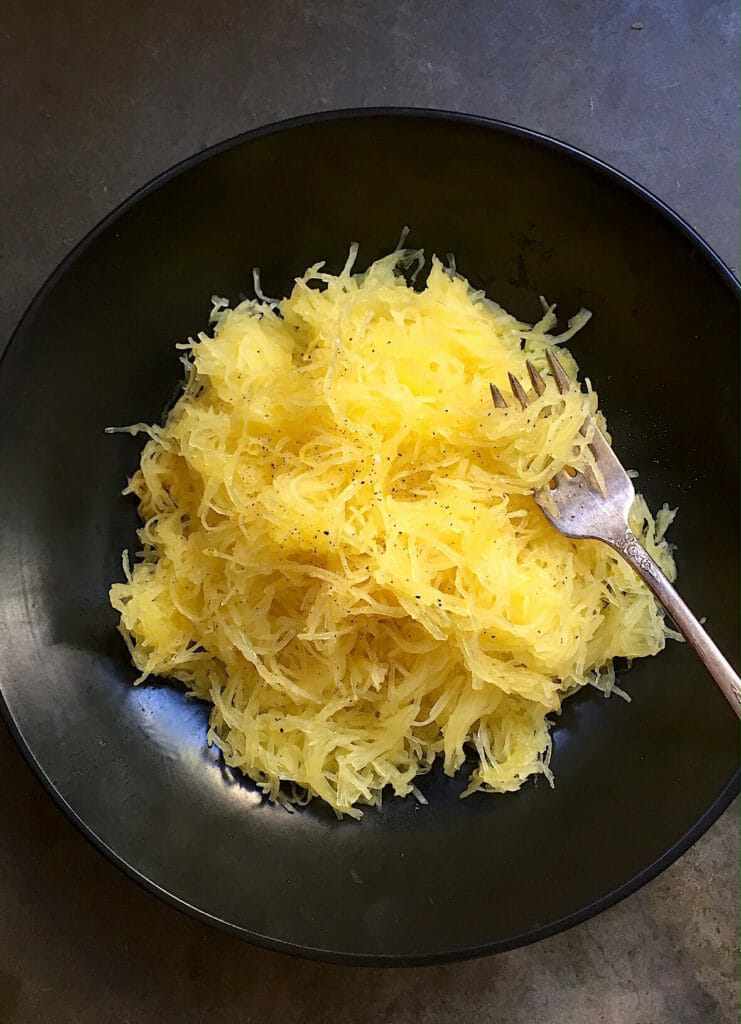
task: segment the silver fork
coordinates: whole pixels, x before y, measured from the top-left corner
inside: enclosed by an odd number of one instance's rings
[[[628,521],[628,515],[636,495],[631,480],[597,425],[593,423],[594,435],[590,444],[596,464],[604,479],[604,495],[597,489],[593,480],[578,471],[574,476],[563,470],[556,474],[548,491],[549,501],[544,504],[542,491],[533,496],[552,525],[567,537],[578,539],[596,539],[607,543],[624,557],[648,586],[705,664],[737,716],[741,717],[741,680],[731,665],[631,530]],[[569,390],[572,382],[553,352],[548,349],[546,356],[558,389],[562,394]],[[532,363],[527,361],[526,366],[535,392],[539,397],[547,389],[544,379]],[[510,372],[509,379],[512,392],[524,409],[529,403],[527,393],[518,379]],[[506,408],[507,404],[497,386],[489,384],[495,407]]]

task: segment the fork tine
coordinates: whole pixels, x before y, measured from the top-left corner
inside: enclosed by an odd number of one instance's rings
[[[500,408],[507,408],[507,404],[503,396],[497,387],[492,382],[489,385],[492,397],[495,407]]]
[[[562,394],[566,393],[571,387],[571,382],[563,367],[551,349],[546,349],[546,355],[547,361],[555,379],[559,392]]]
[[[510,384],[513,393],[520,403],[524,410],[528,405],[528,398],[526,393],[517,377],[510,372],[509,371],[508,376]]]
[[[546,388],[546,384],[543,378],[530,360],[526,360],[526,365],[534,390],[538,396],[542,396]]]

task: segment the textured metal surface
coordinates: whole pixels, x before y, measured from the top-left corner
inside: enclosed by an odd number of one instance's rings
[[[0,217],[2,248],[0,347],[34,293],[65,252],[117,202],[173,162],[218,140],[270,120],[321,108],[393,103],[450,108],[496,116],[551,133],[614,163],[671,203],[738,269],[738,6],[730,2],[587,2],[319,3],[153,3],[143,7],[119,2],[52,4],[14,2],[5,5],[0,43]],[[1,807],[0,1021],[44,1022],[259,1021],[435,1022],[464,1021],[726,1024],[737,1019],[738,804],[690,851],[652,884],[598,918],[530,948],[473,963],[401,972],[363,970],[297,962],[249,947],[173,912],[123,877],[83,840],[41,791],[4,730],[0,734]]]

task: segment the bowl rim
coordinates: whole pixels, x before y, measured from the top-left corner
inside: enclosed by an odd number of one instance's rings
[[[740,791],[741,767],[737,769],[709,807],[669,849],[620,886],[583,907],[549,923],[504,940],[426,954],[362,954],[315,947],[276,938],[234,924],[193,905],[163,888],[118,854],[78,814],[49,778],[22,734],[5,699],[0,678],[0,714],[30,768],[61,811],[110,862],[140,886],[179,911],[263,948],[312,960],[348,965],[386,967],[432,965],[479,957],[529,945],[581,923],[623,900],[660,874],[692,846],[722,814]],[[609,163],[550,135],[499,119],[442,109],[407,106],[372,106],[321,110],[272,122],[238,133],[176,162],[133,191],[84,234],[47,277],[25,309],[0,356],[0,370],[12,346],[56,284],[89,246],[142,199],[175,177],[217,155],[248,142],[301,127],[333,121],[392,118],[463,124],[513,136],[553,149],[602,175],[647,203],[696,247],[734,296],[741,299],[741,284],[727,264],[687,221],[652,192]]]

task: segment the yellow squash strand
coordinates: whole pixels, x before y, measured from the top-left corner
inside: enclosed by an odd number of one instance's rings
[[[604,544],[568,541],[549,525],[531,494],[566,464],[584,468],[593,458],[581,428],[589,415],[605,426],[591,388],[560,395],[553,384],[527,408],[494,409],[488,389],[491,380],[509,397],[508,370],[526,381],[526,358],[547,375],[546,349],[564,343],[590,316],[583,310],[557,338],[552,307],[535,326],[522,324],[434,259],[424,290],[411,288],[400,271],[421,254],[402,250],[375,263],[363,274],[351,273],[356,249],[337,277],[311,267],[281,304],[259,299],[232,308],[215,299],[212,333],[186,345],[187,385],[163,427],[134,427],[150,434],[129,490],[139,498],[141,552],[110,595],[141,680],[152,674],[179,679],[194,696],[212,703],[209,741],[217,744],[228,764],[245,772],[272,799],[291,802],[319,795],[339,813],[360,817],[359,804],[379,805],[384,786],[400,796],[417,792],[414,780],[440,756],[449,775],[462,766],[468,749],[477,758],[467,791],[512,792],[534,773],[549,775],[549,713],[558,712],[564,697],[590,682],[609,692],[614,685],[613,658],[655,655],[669,634],[657,603],[628,566]],[[631,523],[670,578],[675,574],[671,553],[662,536],[673,515],[664,509],[655,520],[639,496]],[[561,346],[557,354],[574,377],[577,365]]]

